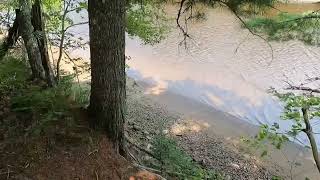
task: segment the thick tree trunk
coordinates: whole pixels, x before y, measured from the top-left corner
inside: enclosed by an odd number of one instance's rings
[[[54,74],[50,64],[50,61],[48,51],[46,34],[44,24],[44,20],[42,15],[41,4],[41,0],[35,0],[35,2],[33,6],[32,7],[32,24],[34,28],[34,32],[39,33],[41,37],[37,38],[38,46],[40,51],[43,68],[44,68],[46,76],[46,79],[49,86],[54,86],[55,82],[54,78]]]
[[[20,32],[24,41],[25,46],[27,51],[28,57],[32,72],[33,78],[39,79],[46,80],[45,72],[42,64],[41,55],[38,44],[37,39],[34,33],[34,29],[31,22],[31,8],[29,0],[19,0],[20,4],[21,11],[20,22]]]
[[[32,24],[35,32],[40,34],[40,36],[41,37],[37,38],[38,42],[38,46],[40,51],[42,63],[42,65],[46,74],[46,76],[47,82],[49,86],[54,86],[55,84],[54,76],[53,71],[50,64],[50,60],[48,50],[48,45],[47,38],[44,25],[44,20],[42,15],[41,4],[41,0],[35,0],[34,4],[32,7]]]
[[[92,125],[97,128],[102,128],[106,130],[107,134],[114,144],[115,149],[123,153],[123,140],[124,126],[125,104],[126,91],[125,86],[126,82],[125,71],[125,4],[126,0],[89,0],[88,8],[89,14],[90,38],[91,64],[91,77],[92,75],[90,105],[89,109],[92,120],[91,121]]]

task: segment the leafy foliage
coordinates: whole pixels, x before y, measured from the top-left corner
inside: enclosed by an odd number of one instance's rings
[[[68,105],[66,97],[70,97],[72,77],[68,76],[63,78],[61,82],[55,87],[46,89],[36,84],[28,86],[28,87],[17,94],[12,100],[13,102],[12,107],[14,111],[25,111],[36,112],[40,114],[45,114],[49,109],[57,113],[61,112],[65,110],[67,105]]]
[[[136,36],[143,40],[144,43],[148,44],[152,44],[159,43],[163,38],[164,40],[165,35],[168,31],[169,27],[166,25],[167,19],[162,9],[158,7],[162,7],[161,6],[160,4],[150,3],[146,4],[141,4],[143,5],[135,4],[131,4],[127,11],[127,23],[126,30],[128,34],[132,37],[132,36]]]
[[[270,126],[266,124],[261,125],[258,133],[255,137],[254,139],[247,139],[243,138],[242,140],[248,144],[251,148],[262,150],[261,153],[261,157],[263,157],[267,155],[268,153],[267,149],[269,148],[267,147],[268,143],[270,143],[277,149],[281,149],[281,148],[285,142],[286,143],[289,139],[289,138],[286,134],[281,132],[280,129],[280,127],[278,123],[274,123],[274,124]]]
[[[254,18],[248,21],[247,22],[248,27],[257,32],[267,34],[271,40],[279,40],[286,41],[294,39],[297,39],[311,45],[320,45],[320,26],[319,22],[320,14],[314,12],[301,14],[297,14],[279,13],[276,17],[270,18],[266,18],[262,17]]]
[[[277,93],[275,94],[281,101],[285,102],[284,113],[282,117],[285,120],[290,120],[294,123],[293,124],[290,131],[287,134],[293,137],[297,136],[300,132],[304,130],[305,127],[301,111],[302,107],[308,109],[310,117],[309,117],[311,121],[316,118],[320,117],[320,97],[315,96],[311,95],[296,95],[292,93],[288,93],[284,94]]]
[[[156,168],[162,171],[172,177],[173,176],[179,179],[191,179],[195,180],[206,179],[218,180],[224,178],[219,174],[202,168],[192,160],[192,158],[188,155],[181,149],[179,148],[174,140],[167,138],[163,136],[159,136],[154,140],[153,147],[153,152],[157,159],[161,160],[162,164],[157,167]]]
[[[53,122],[65,119],[65,117],[70,117],[70,106],[86,106],[89,101],[89,96],[90,88],[80,86],[73,84],[74,76],[67,76],[63,77],[58,85],[52,88],[46,88],[46,86],[40,82],[32,82],[28,81],[30,73],[25,62],[19,59],[8,56],[4,59],[0,61],[0,97],[10,96],[11,111],[18,113],[29,114],[32,119],[36,120],[29,131],[38,134],[48,127],[47,125]]]
[[[51,123],[60,121],[65,119],[69,117],[70,123],[72,119],[71,116],[71,106],[85,106],[88,102],[89,93],[88,89],[84,89],[78,86],[74,85],[73,81],[74,77],[72,76],[64,76],[61,80],[57,86],[52,88],[47,88],[45,89],[37,84],[28,86],[24,89],[19,91],[20,92],[16,96],[12,97],[12,103],[11,107],[13,111],[18,112],[22,112],[25,114],[32,114],[33,119],[37,119],[30,130],[33,133],[38,134],[42,132],[46,132],[48,127]]]
[[[90,90],[91,90],[89,86],[81,85],[77,84],[73,84],[73,85],[71,89],[71,96],[74,101],[79,105],[83,107],[85,107],[89,105],[90,99]]]
[[[15,58],[11,57],[7,57],[3,59],[2,58],[0,65],[0,95],[2,96],[6,94],[12,94],[25,87],[25,83],[26,79],[29,75],[30,72],[29,72],[25,62]]]
[[[282,117],[281,115],[282,120],[290,121],[291,126],[292,127],[285,131],[281,129],[278,123],[274,123],[271,127],[265,124],[261,125],[259,133],[256,136],[254,140],[250,140],[246,139],[247,142],[254,147],[259,147],[264,149],[262,155],[266,155],[267,153],[265,145],[266,142],[271,142],[277,149],[281,148],[283,143],[287,142],[289,139],[298,140],[297,135],[304,131],[305,127],[305,123],[303,119],[302,108],[308,109],[310,121],[314,120],[320,117],[320,97],[316,96],[303,94],[285,93],[279,93],[273,90],[272,91],[275,96],[279,98],[284,104],[284,111]]]

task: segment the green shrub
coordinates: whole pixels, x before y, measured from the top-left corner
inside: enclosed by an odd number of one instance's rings
[[[72,83],[72,76],[67,76],[62,78],[61,82],[55,87],[51,88],[44,88],[35,84],[28,85],[28,88],[22,89],[11,98],[11,109],[12,111],[26,114],[30,114],[34,120],[31,131],[35,131],[39,132],[52,122],[57,121],[62,119],[69,114],[70,110],[70,99]]]
[[[87,107],[89,105],[90,97],[90,87],[85,85],[73,85],[72,90],[72,97],[75,102],[79,105],[83,107]]]
[[[247,26],[254,31],[260,33],[265,33],[269,39],[274,40],[279,40],[286,41],[294,39],[297,39],[311,45],[320,45],[320,25],[319,18],[320,20],[320,14],[318,13],[291,14],[285,13],[281,13],[276,16],[272,18],[259,17],[251,19],[246,22]],[[312,16],[319,16],[318,18],[307,18]]]
[[[35,111],[41,113],[47,112],[48,110],[57,111],[57,112],[62,111],[68,107],[67,99],[71,93],[72,82],[70,77],[64,77],[59,84],[55,87],[46,89],[37,85],[30,85],[25,89],[19,92],[16,96],[12,98],[12,106],[13,110],[18,111]]]
[[[0,61],[0,99],[5,96],[11,97],[10,98],[11,111],[16,113],[22,120],[26,120],[27,124],[26,124],[28,133],[34,133],[38,134],[41,132],[47,132],[51,124],[62,123],[67,126],[72,125],[73,120],[71,110],[72,107],[86,106],[89,102],[90,88],[87,86],[81,86],[74,83],[74,76],[72,75],[62,77],[56,87],[49,88],[42,83],[29,81],[30,73],[29,68],[25,62],[9,56]]]
[[[153,152],[156,158],[160,160],[162,164],[156,166],[155,168],[160,170],[165,174],[172,177],[173,175],[179,179],[190,179],[195,180],[212,179],[219,180],[224,178],[221,175],[212,171],[207,170],[203,168],[195,162],[193,160],[190,156],[186,154],[183,150],[179,148],[174,140],[167,138],[163,136],[159,136],[154,140],[153,145]]]
[[[21,61],[21,60],[10,57],[6,57],[5,59],[0,60],[0,95],[11,94],[23,88],[27,85],[26,80],[27,82],[27,77],[29,76],[29,72],[25,62]]]

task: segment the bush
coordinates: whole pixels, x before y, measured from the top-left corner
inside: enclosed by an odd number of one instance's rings
[[[37,133],[43,132],[45,128],[49,128],[51,123],[55,122],[72,123],[72,121],[62,122],[68,118],[72,120],[71,111],[72,107],[86,106],[89,102],[90,88],[74,84],[74,76],[71,75],[62,77],[58,85],[52,88],[49,88],[38,82],[32,82],[27,80],[30,75],[30,72],[28,67],[24,61],[9,56],[0,61],[0,99],[5,96],[10,97],[10,105],[11,111],[22,117],[27,123],[28,131]]]
[[[172,177],[173,176],[179,179],[191,179],[195,180],[210,179],[217,179],[219,180],[224,178],[221,175],[212,171],[207,170],[203,168],[195,162],[193,160],[190,156],[186,154],[183,150],[179,148],[174,140],[167,138],[163,136],[160,136],[154,140],[153,145],[153,152],[156,158],[160,160],[161,164],[155,167],[156,168],[161,170],[165,174]]]
[[[32,130],[37,130],[45,127],[49,123],[61,119],[69,113],[70,104],[70,100],[69,98],[71,94],[72,80],[72,76],[65,76],[61,81],[56,87],[50,88],[44,88],[36,84],[32,84],[23,89],[16,93],[11,99],[11,110],[18,113],[30,114],[34,120]]]
[[[66,77],[55,87],[46,89],[36,84],[34,85],[30,85],[25,89],[21,90],[16,96],[12,98],[12,106],[13,110],[18,111],[35,111],[43,113],[49,110],[60,111],[67,108],[68,103],[67,102],[69,97],[71,93],[71,89],[72,85],[70,81],[71,77]]]
[[[10,57],[7,57],[7,58],[0,60],[1,61],[0,66],[0,95],[2,96],[6,95],[11,94],[26,87],[27,83],[26,82],[30,72],[29,72],[25,62],[22,61],[18,59]]]
[[[279,40],[286,41],[294,39],[297,39],[311,45],[320,45],[320,21],[319,23],[320,14],[318,13],[293,14],[284,13],[279,13],[276,17],[270,18],[259,17],[248,20],[246,23],[248,27],[256,32],[260,33],[264,33],[268,35],[269,39],[274,40]],[[319,16],[319,18],[306,18],[312,16]]]
[[[90,97],[90,87],[85,85],[81,86],[83,85],[73,85],[71,91],[72,89],[72,97],[75,102],[79,105],[83,107],[87,107],[89,105]]]

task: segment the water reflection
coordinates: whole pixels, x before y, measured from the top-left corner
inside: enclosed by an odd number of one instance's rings
[[[128,62],[131,68],[128,72],[129,75],[139,80],[149,81],[144,78],[146,78],[156,85],[150,91],[154,93],[161,93],[165,91],[171,91],[203,103],[236,116],[253,124],[267,123],[272,124],[279,119],[282,109],[280,103],[265,92],[270,86],[281,88],[285,85],[284,81],[288,78],[298,84],[308,77],[319,76],[320,61],[320,48],[316,47],[307,46],[298,41],[280,42],[271,42],[273,49],[274,60],[270,57],[272,53],[267,43],[261,39],[252,35],[246,30],[241,28],[241,25],[232,13],[222,8],[211,10],[207,12],[207,17],[206,21],[196,22],[189,26],[189,32],[192,36],[194,40],[190,45],[188,49],[180,48],[178,44],[182,38],[178,30],[173,30],[163,42],[154,46],[144,46],[136,39],[127,39],[127,52],[133,59]],[[286,121],[282,121],[281,124],[286,130],[291,125]],[[303,136],[303,141],[307,143],[307,139]]]
[[[279,119],[282,109],[280,103],[265,91],[270,87],[281,88],[285,85],[284,81],[289,79],[298,84],[308,77],[320,76],[320,48],[308,46],[299,41],[279,42],[272,42],[274,59],[272,59],[272,53],[267,43],[243,29],[235,16],[224,8],[205,9],[207,16],[206,20],[193,22],[189,27],[189,32],[194,39],[187,50],[178,45],[182,38],[181,34],[175,27],[174,22],[172,31],[164,41],[154,46],[145,45],[137,38],[131,39],[127,37],[126,41],[126,53],[133,59],[127,62],[130,67],[128,75],[138,80],[142,80],[154,85],[148,93],[159,94],[170,91],[203,103],[211,107],[227,112],[253,124],[267,123],[272,124]],[[293,13],[297,12],[320,9],[320,4],[311,5],[278,5],[277,9]],[[88,35],[88,26],[79,26],[71,30],[77,33],[81,33],[83,38]],[[89,51],[78,50],[72,54],[89,58]],[[176,7],[170,5],[166,11],[176,14]],[[291,125],[286,121],[280,122],[285,129]],[[273,15],[277,10],[271,10],[269,14]],[[307,142],[305,137],[301,135],[302,141]],[[317,141],[320,145],[320,137]]]

